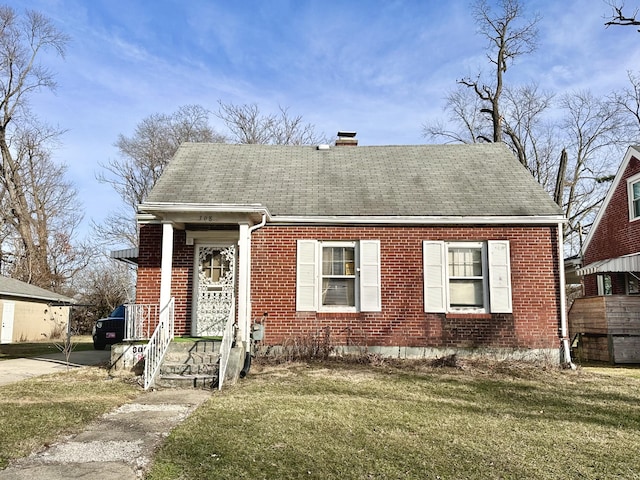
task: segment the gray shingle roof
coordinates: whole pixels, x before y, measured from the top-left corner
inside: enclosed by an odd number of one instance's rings
[[[73,299],[21,281],[11,278],[3,276],[0,276],[0,296],[18,297],[32,299],[44,300],[52,302],[66,303],[74,303]]]
[[[187,143],[181,146],[147,199],[146,203],[193,204],[260,204],[268,208],[272,216],[535,216],[562,215],[561,210],[503,144],[387,146],[332,147],[325,151],[312,146],[287,146]]]

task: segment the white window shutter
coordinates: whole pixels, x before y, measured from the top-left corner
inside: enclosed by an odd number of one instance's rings
[[[440,241],[423,241],[423,248],[424,289],[424,304],[425,312],[436,313],[446,312],[446,282],[445,271],[446,267],[445,246],[444,242]]]
[[[510,256],[509,241],[488,241],[489,286],[490,296],[490,309],[492,313],[512,313],[512,296],[511,287]]]
[[[317,311],[318,307],[318,281],[317,260],[318,250],[317,241],[313,240],[298,240],[297,245],[297,267],[296,290],[296,311]]]
[[[360,310],[367,312],[377,312],[381,311],[380,249],[380,241],[376,240],[362,240],[360,243]]]

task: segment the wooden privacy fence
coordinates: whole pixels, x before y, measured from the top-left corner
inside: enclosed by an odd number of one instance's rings
[[[613,363],[640,363],[640,296],[627,296],[617,295],[612,296],[583,297],[575,300],[569,312],[569,331],[575,351],[575,356],[578,361],[601,361]]]

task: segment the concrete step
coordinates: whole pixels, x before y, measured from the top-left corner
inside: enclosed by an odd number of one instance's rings
[[[215,375],[218,371],[218,363],[189,363],[179,362],[177,363],[164,361],[160,368],[160,374],[162,375],[166,374],[179,375],[193,375],[200,374]]]
[[[217,363],[220,355],[216,353],[182,352],[170,352],[169,350],[165,356],[165,361],[172,363],[182,363],[203,364],[201,363],[209,364],[213,364]]]
[[[217,387],[218,381],[218,375],[207,375],[201,374],[203,375],[160,375],[155,383],[157,387],[172,388],[202,388],[209,389]]]
[[[195,340],[193,341],[175,341],[171,342],[169,349],[170,352],[174,352],[197,353],[202,354],[206,353],[215,354],[220,352],[221,340]]]

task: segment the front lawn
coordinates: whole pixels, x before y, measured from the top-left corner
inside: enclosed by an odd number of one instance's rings
[[[5,468],[9,460],[23,456],[64,435],[81,431],[90,421],[135,397],[141,391],[138,387],[118,379],[110,379],[104,369],[96,367],[87,367],[57,374],[47,375],[0,386],[0,469]]]
[[[247,378],[215,395],[182,425],[175,429],[159,452],[147,478],[151,480],[187,478],[232,479],[429,479],[506,478],[567,479],[640,478],[640,369],[580,369],[574,372],[506,364],[465,365],[461,368],[434,368],[423,365],[395,366],[348,365],[330,361],[324,364],[295,364],[253,367]]]

